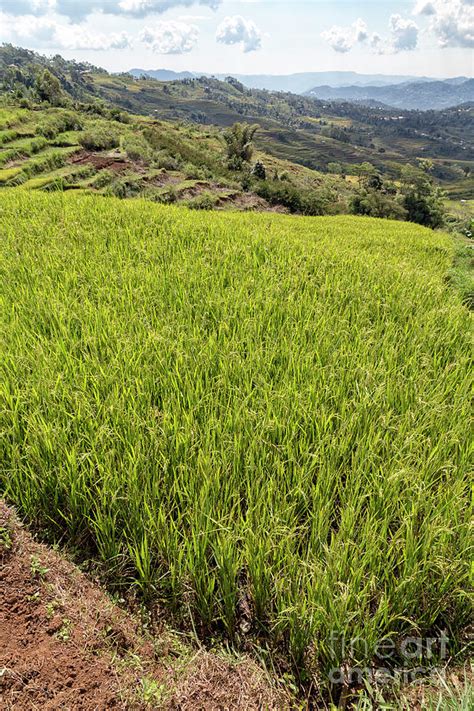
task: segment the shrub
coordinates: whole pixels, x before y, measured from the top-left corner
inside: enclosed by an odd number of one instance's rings
[[[285,206],[291,213],[298,213],[306,215],[322,215],[327,213],[327,197],[313,190],[307,190],[300,189],[291,184],[272,181],[266,181],[257,183],[255,188],[255,192],[271,204]]]
[[[107,170],[101,170],[94,179],[91,185],[96,189],[101,189],[105,187],[111,183],[114,179],[114,175],[111,171]]]
[[[153,153],[149,145],[141,135],[137,136],[127,136],[123,143],[123,147],[128,157],[134,161],[141,161],[148,164],[152,159]]]
[[[188,201],[186,204],[188,208],[196,210],[212,210],[216,205],[219,201],[218,196],[209,192],[203,192],[203,193]]]
[[[223,135],[227,148],[228,165],[231,170],[240,170],[244,162],[249,162],[253,154],[253,139],[259,126],[239,123],[235,123],[232,127],[226,130]]]
[[[180,166],[180,162],[178,159],[171,156],[165,152],[161,152],[156,155],[153,161],[153,165],[157,168],[172,171],[179,170]]]
[[[354,195],[350,202],[350,210],[352,214],[359,215],[400,220],[406,219],[407,213],[403,206],[396,200],[388,195],[377,191],[366,191],[364,190]]]
[[[95,128],[83,133],[79,138],[79,142],[85,149],[98,151],[111,149],[119,146],[119,139],[117,135],[109,130],[107,130],[103,127],[97,127]]]
[[[38,125],[35,132],[37,135],[41,135],[49,139],[53,139],[59,134],[67,131],[76,130],[80,130],[84,127],[81,118],[73,112],[69,112],[63,111],[52,116],[42,123]]]
[[[266,178],[266,170],[265,166],[262,162],[258,160],[255,164],[252,170],[252,175],[258,179],[261,180],[265,180]]]

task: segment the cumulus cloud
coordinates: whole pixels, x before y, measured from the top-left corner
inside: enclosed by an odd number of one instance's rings
[[[215,9],[219,6],[222,0],[3,0],[4,7],[10,14],[21,15],[42,15],[51,11],[75,20],[80,20],[95,12],[101,12],[109,14],[122,14],[143,17],[155,13],[161,13],[176,7],[190,7],[197,4]]]
[[[377,54],[381,54],[384,53],[385,46],[382,37],[377,33],[372,33],[369,38],[369,45],[372,51]]]
[[[350,26],[335,26],[320,34],[336,52],[343,53],[348,52],[358,45],[365,43],[374,54],[392,54],[403,51],[416,49],[419,31],[416,23],[409,19],[405,19],[397,13],[390,17],[389,26],[390,34],[385,39],[376,33],[369,33],[366,23],[360,18]]]
[[[429,29],[436,36],[441,47],[459,47],[470,48],[474,47],[474,0],[418,0],[414,9],[415,14],[423,15],[429,18]]]
[[[0,13],[0,21],[3,33],[11,40],[20,44],[33,43],[37,48],[67,50],[87,50],[104,51],[114,49],[123,49],[132,45],[130,38],[125,32],[104,34],[93,32],[82,26],[58,22],[53,19],[28,15],[17,17],[10,16]]]
[[[262,33],[252,20],[251,20],[238,15],[226,17],[217,29],[216,38],[218,42],[229,45],[240,44],[244,52],[249,52],[259,50],[262,44]]]
[[[136,16],[141,17],[154,13],[162,13],[168,10],[179,6],[184,7],[189,7],[195,4],[209,7],[215,10],[220,4],[222,0],[119,0],[118,4],[120,12],[125,12]],[[107,7],[107,2],[101,3]]]
[[[390,18],[389,24],[391,35],[391,46],[393,53],[406,50],[412,50],[416,48],[418,40],[418,36],[419,30],[416,24],[411,20],[402,18],[402,16],[398,14],[393,14]]]
[[[368,29],[366,24],[363,20],[359,18],[352,25],[357,42],[361,42],[365,41],[368,37]]]
[[[199,34],[198,28],[194,25],[178,21],[161,22],[150,28],[146,28],[140,35],[140,39],[154,52],[160,54],[183,54],[191,51],[195,46],[197,42]]]
[[[368,37],[368,30],[365,22],[359,18],[350,26],[344,27],[335,25],[328,30],[321,33],[321,37],[326,40],[335,51],[341,53],[349,52],[356,44],[364,42]]]

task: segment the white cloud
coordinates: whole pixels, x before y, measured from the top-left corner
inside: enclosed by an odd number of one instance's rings
[[[2,7],[5,14],[7,13],[14,15],[41,15],[47,13],[55,8],[56,0],[3,0]]]
[[[369,44],[372,51],[377,54],[383,54],[385,50],[384,42],[381,36],[377,33],[372,33],[369,38]]]
[[[238,15],[226,17],[218,27],[216,34],[216,40],[221,43],[229,45],[240,44],[245,53],[261,49],[262,41],[262,33],[253,21]]]
[[[160,54],[183,54],[191,51],[196,45],[199,34],[199,30],[196,26],[182,22],[176,21],[164,21],[157,24],[153,27],[148,28],[141,32],[140,39],[154,52]]]
[[[429,28],[437,38],[440,47],[459,47],[470,48],[474,47],[474,0],[418,0],[414,8],[414,13],[430,17]]]
[[[352,26],[354,30],[355,35],[358,42],[364,42],[368,37],[368,29],[366,23],[359,17]]]
[[[61,23],[46,17],[37,17],[30,15],[15,17],[0,13],[0,24],[2,28],[2,40],[4,35],[12,41],[20,44],[33,43],[35,47],[45,49],[49,48],[63,50],[91,50],[102,51],[114,49],[121,49],[131,46],[131,39],[125,32],[108,34],[92,32],[83,26],[66,23]]]
[[[162,13],[168,10],[179,7],[190,7],[196,4],[216,9],[220,4],[222,0],[1,0],[5,10],[10,14],[21,15],[42,15],[51,11],[75,20],[80,20],[95,12],[102,12],[108,14],[122,14],[143,17],[156,13]]]
[[[358,43],[364,42],[368,37],[368,30],[365,22],[359,18],[350,26],[345,27],[339,26],[333,26],[328,30],[321,33],[321,37],[326,40],[335,51],[341,53],[345,53],[349,51]]]
[[[418,40],[418,26],[411,20],[402,18],[402,16],[398,14],[393,14],[390,18],[389,25],[391,33],[391,44],[392,52],[395,53],[406,50],[413,50],[416,48]]]
[[[197,4],[210,7],[212,9],[217,9],[222,0],[119,0],[118,5],[120,11],[138,16],[143,17],[152,13],[162,13],[170,9],[181,6],[188,7]],[[107,2],[103,2],[99,4],[105,5],[107,12]]]
[[[396,14],[391,16],[389,24],[390,36],[385,39],[376,33],[369,33],[366,23],[360,18],[349,26],[334,26],[320,34],[337,53],[347,53],[359,44],[367,43],[371,51],[376,54],[393,54],[402,51],[416,49],[419,29],[413,20],[406,19]]]

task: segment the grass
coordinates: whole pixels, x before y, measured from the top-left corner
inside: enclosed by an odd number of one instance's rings
[[[472,683],[472,670],[467,663],[464,667],[456,668],[451,672],[443,668],[435,670],[429,677],[409,684],[401,685],[396,690],[371,689],[369,693],[361,693],[358,700],[352,707],[358,711],[410,711],[415,708],[421,711],[470,711],[474,706],[474,687]]]
[[[347,662],[371,664],[379,640],[447,631],[453,656],[458,635],[469,619],[469,417],[470,367],[469,314],[445,279],[454,255],[451,237],[408,224],[354,217],[295,218],[264,214],[218,214],[75,194],[42,194],[19,189],[2,191],[1,314],[2,339],[0,489],[24,516],[100,560],[117,587],[135,586],[147,603],[159,601],[180,622],[203,636],[224,634],[235,645],[259,645],[281,666],[294,671],[300,684],[327,683],[328,671]],[[349,660],[343,650],[329,645],[332,636],[359,639]]]

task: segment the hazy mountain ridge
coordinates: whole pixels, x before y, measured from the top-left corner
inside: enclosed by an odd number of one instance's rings
[[[432,109],[439,110],[474,101],[474,79],[466,79],[456,78],[452,80],[421,82],[406,82],[396,85],[381,87],[368,86],[362,87],[353,85],[335,88],[328,85],[315,87],[306,94],[321,100],[340,100],[366,102],[373,106],[373,101],[396,108],[421,110]]]
[[[264,89],[272,91],[288,91],[294,93],[306,93],[316,86],[325,85],[336,87],[353,85],[358,86],[384,86],[406,82],[424,82],[437,81],[437,78],[421,77],[406,75],[362,74],[351,71],[327,71],[323,72],[307,72],[284,75],[250,75],[231,73],[229,74],[249,88]],[[133,68],[128,72],[136,77],[147,76],[162,81],[168,81],[205,76],[221,79],[225,78],[228,74],[196,72],[175,72],[165,69],[149,70],[138,68]],[[467,79],[465,77],[443,80],[448,82]]]

